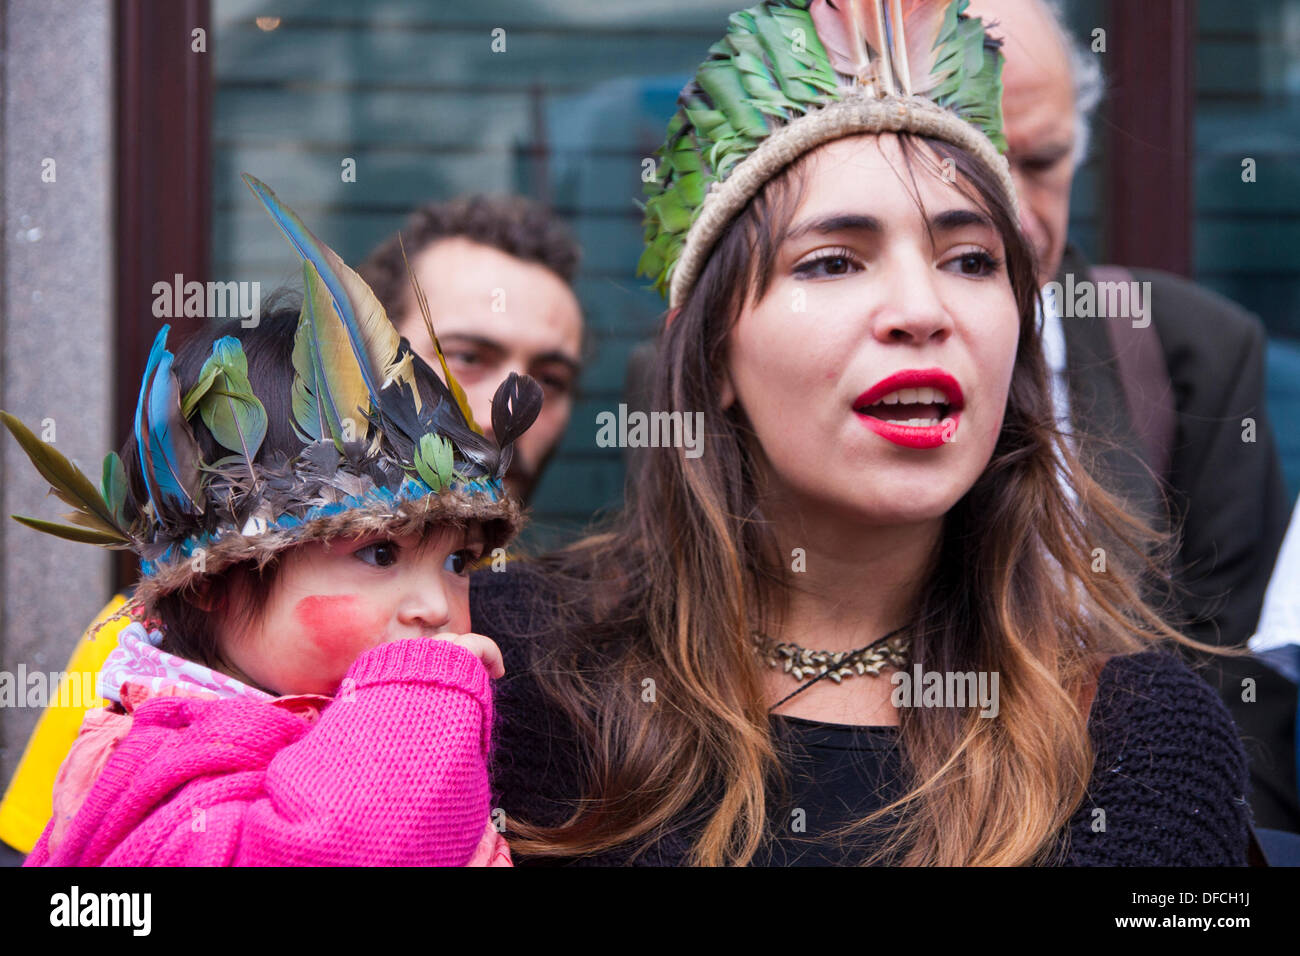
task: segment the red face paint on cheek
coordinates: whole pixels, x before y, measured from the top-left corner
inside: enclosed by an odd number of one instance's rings
[[[320,661],[332,670],[337,670],[340,678],[353,661],[360,653],[376,644],[382,637],[385,623],[382,616],[357,594],[317,595],[302,599],[295,605],[294,616],[311,645],[318,651]]]

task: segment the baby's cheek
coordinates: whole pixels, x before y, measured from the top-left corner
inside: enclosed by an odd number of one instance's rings
[[[454,594],[450,600],[450,619],[445,629],[455,633],[465,633],[473,631],[467,587],[464,594]]]
[[[341,677],[358,655],[381,641],[386,623],[384,615],[358,594],[318,595],[301,599],[294,608],[294,616],[321,663]]]

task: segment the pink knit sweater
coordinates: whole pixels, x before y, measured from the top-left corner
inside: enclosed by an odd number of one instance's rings
[[[491,808],[487,767],[493,715],[490,678],[476,655],[452,642],[423,638],[385,643],[360,655],[349,670],[349,691],[326,706],[315,724],[286,708],[243,698],[209,700],[179,697],[150,698],[135,709],[130,731],[119,741],[78,811],[50,853],[52,821],[24,865],[463,865],[482,856],[491,840],[484,827]]]

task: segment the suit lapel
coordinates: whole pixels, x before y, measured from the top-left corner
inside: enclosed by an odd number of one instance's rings
[[[1066,373],[1070,403],[1071,424],[1085,458],[1094,460],[1093,474],[1106,488],[1123,499],[1131,513],[1143,515],[1148,521],[1159,521],[1159,491],[1144,462],[1140,441],[1130,421],[1121,378],[1105,323],[1109,319],[1072,317],[1064,314],[1062,321],[1066,350]],[[1067,245],[1057,280],[1065,290],[1069,288],[1068,275],[1072,274],[1074,284],[1090,280],[1090,266],[1081,252],[1071,245]],[[1111,441],[1119,447],[1107,447]]]

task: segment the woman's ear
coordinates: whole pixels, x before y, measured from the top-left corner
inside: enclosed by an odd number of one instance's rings
[[[736,404],[736,386],[732,385],[731,374],[726,364],[718,371],[718,405],[724,412]]]
[[[719,403],[722,410],[725,411],[730,408],[736,399],[735,391],[730,378],[728,370],[724,367],[719,374]]]

